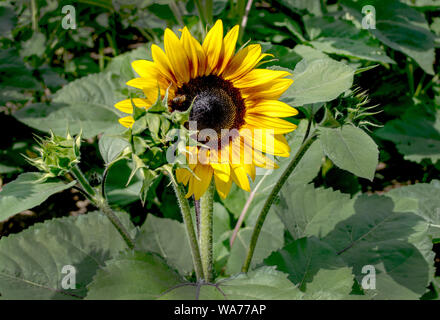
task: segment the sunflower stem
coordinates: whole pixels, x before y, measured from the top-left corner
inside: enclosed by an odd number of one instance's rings
[[[270,209],[277,195],[286,181],[290,175],[294,170],[304,155],[316,139],[318,137],[314,132],[301,146],[281,176],[272,190],[263,207],[261,211],[255,224],[250,243],[245,261],[242,268],[242,272],[248,272],[259,236],[265,220]]]
[[[183,19],[178,6],[177,5],[175,0],[171,0],[169,4],[170,9],[172,12],[175,18],[179,25],[184,26],[184,24]]]
[[[76,164],[70,171],[75,178],[81,186],[83,190],[88,196],[92,203],[104,213],[123,238],[129,248],[133,249],[135,245],[134,241],[131,237],[128,231],[116,215],[112,210],[103,196],[95,191],[95,190],[91,185],[78,166]]]
[[[200,221],[200,244],[202,264],[204,275],[205,281],[209,283],[213,280],[212,272],[213,266],[213,247],[212,243],[213,239],[212,233],[213,229],[213,205],[214,193],[215,189],[213,180],[205,193],[201,198],[200,203],[201,210]]]
[[[241,43],[242,43],[243,38],[244,34],[248,19],[249,13],[251,9],[253,1],[254,0],[248,0],[246,5],[244,13],[241,20],[241,25],[239,33],[239,38],[238,42]]]
[[[188,200],[185,197],[185,193],[182,186],[178,184],[171,170],[167,170],[168,174],[172,183],[172,185],[179,203],[179,205],[189,241],[193,260],[194,267],[196,275],[198,281],[204,279],[204,276],[200,251],[194,227],[189,204]]]
[[[201,2],[201,0],[195,0],[195,3],[198,11],[202,26],[203,26],[202,31],[202,33],[203,37],[205,33],[204,31],[206,27],[207,23],[205,15],[205,11],[203,9],[203,5]]]

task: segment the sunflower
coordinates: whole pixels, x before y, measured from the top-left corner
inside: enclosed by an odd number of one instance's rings
[[[144,92],[146,98],[136,98],[132,100],[136,107],[149,108],[157,99],[158,87],[163,98],[168,89],[168,105],[171,111],[184,111],[191,107],[189,123],[196,123],[199,134],[196,139],[205,146],[189,147],[191,160],[189,165],[193,172],[186,169],[176,169],[176,177],[178,181],[188,186],[187,198],[194,194],[196,201],[203,195],[214,178],[217,191],[223,199],[227,196],[233,182],[246,191],[250,191],[249,177],[255,179],[256,167],[273,168],[277,167],[271,156],[288,157],[290,149],[284,135],[297,127],[293,124],[280,118],[297,115],[297,110],[278,100],[294,81],[285,77],[291,74],[285,71],[258,68],[264,58],[270,55],[262,53],[259,43],[245,46],[235,52],[239,26],[234,26],[223,39],[223,23],[219,19],[210,30],[201,45],[192,35],[186,27],[182,28],[180,40],[171,29],[165,29],[164,40],[164,51],[154,43],[151,48],[153,61],[139,60],[133,62],[132,66],[140,77],[128,81],[127,85],[140,89]],[[126,113],[133,113],[131,100],[127,99],[115,104],[116,108]],[[120,123],[126,127],[131,127],[134,122],[132,115],[120,119]]]

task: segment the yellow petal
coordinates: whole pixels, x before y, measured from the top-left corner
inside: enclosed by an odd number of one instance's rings
[[[153,44],[151,48],[152,54],[153,59],[155,64],[158,69],[168,80],[173,82],[177,85],[177,81],[172,68],[169,60],[167,56],[162,50],[161,48],[154,44]]]
[[[232,59],[229,64],[226,68],[223,74],[225,79],[228,80],[234,81],[238,79],[242,76],[246,74],[254,68],[258,63],[258,62],[269,54],[261,54],[261,46],[258,44],[254,44],[241,49]]]
[[[243,166],[233,166],[231,171],[232,175],[231,176],[234,182],[242,189],[246,191],[250,192],[250,186],[248,178],[245,170]]]
[[[135,71],[140,77],[153,78],[158,78],[159,74],[160,74],[159,71],[154,63],[154,62],[146,60],[137,60],[132,62],[132,67]]]
[[[119,121],[124,127],[131,128],[134,122],[134,120],[132,116],[129,116],[121,118],[120,117]]]
[[[191,74],[191,78],[195,78],[199,75],[202,76],[205,72],[205,62],[206,58],[202,47],[198,41],[191,35],[187,27],[184,27],[182,31],[182,35],[180,40],[185,50],[189,60]]]
[[[209,165],[204,165],[200,164],[196,166],[194,171],[195,175],[200,179],[197,180],[194,176],[193,181],[194,185],[193,190],[193,192],[195,200],[199,200],[201,196],[205,193],[208,188],[212,178],[213,170],[211,166]]]
[[[253,99],[261,99],[274,100],[278,100],[283,93],[288,89],[293,82],[293,79],[279,79],[272,81],[262,85],[250,88],[241,88],[242,97],[246,99],[248,98]]]
[[[227,196],[230,190],[232,184],[232,180],[231,178],[227,181],[222,181],[217,175],[215,170],[214,172],[214,178],[217,192],[222,199],[225,199]]]
[[[291,74],[286,71],[275,70],[265,69],[253,69],[241,78],[235,81],[234,82],[234,87],[239,88],[252,88],[258,86],[262,86],[271,82],[275,80],[283,78]]]
[[[221,20],[217,20],[215,24],[210,30],[204,40],[202,47],[205,53],[207,61],[207,66],[205,74],[209,74],[216,70],[217,65],[219,64],[219,60],[224,51],[223,42],[223,25]]]
[[[210,163],[210,164],[214,170],[214,172],[217,177],[218,178],[223,181],[226,182],[229,180],[230,180],[230,164],[228,163]]]
[[[254,164],[259,167],[261,167],[267,169],[274,169],[278,168],[278,165],[272,160],[263,154],[259,151],[258,150],[254,150],[253,157]]]
[[[296,125],[285,120],[277,118],[269,117],[261,115],[249,114],[245,114],[245,122],[251,126],[257,128],[273,130],[274,134],[282,134],[290,132],[296,129],[297,127]]]
[[[262,115],[270,117],[288,117],[297,115],[298,111],[285,103],[277,100],[262,100],[258,102],[251,102],[247,101],[246,106],[247,104],[246,113],[253,114]]]
[[[115,108],[125,113],[129,113],[131,114],[133,113],[133,109],[132,102],[130,99],[126,99],[119,102],[115,104]],[[151,106],[151,104],[147,99],[137,98],[133,98],[133,104],[137,107],[142,108],[147,108]]]
[[[141,78],[136,78],[132,79],[127,82],[126,81],[126,85],[143,90],[146,89],[152,88],[156,88],[156,93],[159,86],[159,83],[157,78],[149,78],[139,77]]]
[[[174,33],[174,32],[167,28],[165,31],[164,40],[164,45],[166,54],[168,58],[173,71],[176,78],[180,83],[185,83],[189,81],[190,77],[189,64],[189,60],[185,50],[182,44]]]
[[[284,136],[280,135],[274,135],[272,130],[249,128],[247,127],[240,130],[240,135],[244,137],[246,143],[252,145],[253,148],[268,154],[285,157],[289,157],[290,148]]]
[[[180,168],[176,169],[176,178],[179,183],[184,183],[182,184],[187,185],[192,174],[189,170]]]
[[[255,179],[256,173],[256,169],[254,164],[253,163],[251,164],[246,164],[244,165],[246,173],[251,177],[252,181],[256,180]]]
[[[221,74],[229,63],[235,52],[236,43],[238,38],[239,30],[239,25],[236,25],[227,33],[223,41],[224,51],[222,59],[221,65],[218,71],[218,74]]]

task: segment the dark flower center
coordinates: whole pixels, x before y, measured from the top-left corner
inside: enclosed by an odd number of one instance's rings
[[[245,106],[239,90],[232,85],[232,83],[214,75],[210,75],[192,79],[176,91],[175,98],[171,100],[170,106],[172,110],[184,111],[188,109],[194,100],[193,106],[190,115],[190,121],[197,121],[197,130],[212,129],[217,133],[219,141],[222,136],[221,129],[239,129],[244,123]]]

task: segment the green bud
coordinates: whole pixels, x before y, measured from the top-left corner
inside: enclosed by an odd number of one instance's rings
[[[64,175],[70,171],[72,167],[79,163],[80,157],[80,153],[81,133],[74,139],[68,132],[66,137],[56,136],[51,130],[50,137],[45,139],[37,136],[38,150],[40,156],[36,158],[25,157],[29,163],[36,167],[41,171],[45,173],[43,180],[50,178]]]

